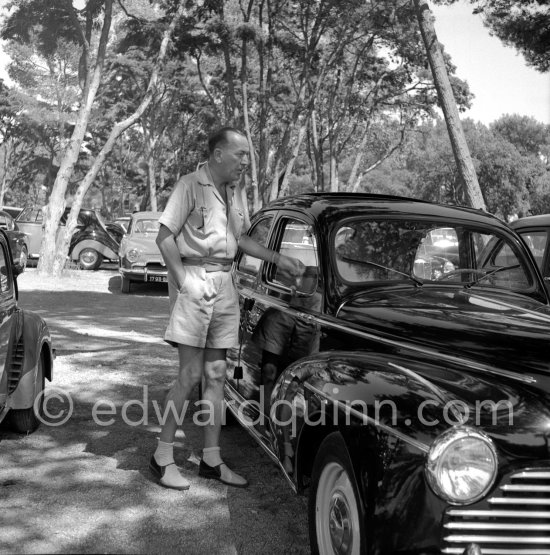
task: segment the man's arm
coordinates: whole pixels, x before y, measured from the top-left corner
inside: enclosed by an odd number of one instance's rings
[[[298,259],[279,254],[275,251],[268,249],[247,235],[241,235],[238,244],[242,251],[249,255],[275,264],[281,269],[287,272],[292,276],[299,276],[303,275],[305,268],[304,264]]]
[[[164,261],[170,273],[173,275],[178,287],[180,291],[184,278],[184,267],[181,261],[181,256],[174,236],[170,229],[161,223],[156,242]]]

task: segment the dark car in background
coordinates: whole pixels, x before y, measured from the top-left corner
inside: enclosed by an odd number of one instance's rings
[[[77,262],[82,269],[89,270],[96,270],[100,267],[103,260],[117,261],[120,241],[108,231],[103,220],[97,211],[89,209],[80,209],[76,228],[71,239],[69,254],[71,260]],[[16,220],[19,229],[29,235],[29,258],[37,259],[39,255],[43,232],[42,223],[42,209],[30,207],[23,210]],[[59,224],[64,226],[71,208],[67,208],[64,212]]]
[[[132,214],[128,229],[120,245],[119,258],[119,272],[121,276],[121,292],[129,294],[132,282],[167,282],[167,270],[161,254],[156,242],[156,238],[160,227],[159,220],[162,212],[155,212],[145,211]]]
[[[294,279],[272,264],[238,252],[233,275],[239,292],[241,315],[239,345],[229,351],[224,397],[228,408],[278,466],[294,491],[308,493],[310,540],[312,553],[390,555],[465,554],[538,555],[550,553],[550,301],[541,275],[522,239],[500,220],[484,212],[388,196],[343,193],[303,195],[280,199],[255,214],[248,234],[272,250],[301,259],[306,268],[304,275]]]
[[[530,216],[513,221],[510,225],[522,238],[526,243],[531,251],[542,273],[547,284],[550,288],[550,214]]]
[[[0,229],[5,231],[9,241],[12,255],[19,272],[23,272],[27,264],[29,248],[29,236],[21,231],[11,215],[5,211],[0,211]]]
[[[53,354],[49,330],[44,320],[37,314],[28,310],[22,310],[18,304],[18,293],[16,276],[19,271],[13,263],[6,233],[0,230],[0,421],[5,421],[12,430],[21,433],[30,433],[40,425],[43,408],[43,394],[46,379],[52,381],[53,363]]]

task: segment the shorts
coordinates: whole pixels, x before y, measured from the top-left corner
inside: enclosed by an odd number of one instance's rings
[[[164,339],[168,343],[175,347],[179,344],[203,348],[230,349],[238,344],[240,316],[238,293],[234,284],[232,273],[225,271],[206,272],[205,268],[198,266],[184,266],[185,274],[184,281],[179,292],[175,281],[169,272],[168,281],[170,304],[170,316]]]

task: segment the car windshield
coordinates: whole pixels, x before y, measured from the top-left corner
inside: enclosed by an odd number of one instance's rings
[[[156,219],[140,219],[135,221],[134,225],[132,230],[134,234],[157,233],[160,227],[159,221]]]
[[[353,283],[411,281],[417,280],[422,283],[457,284],[466,287],[497,287],[521,292],[533,288],[533,279],[527,259],[521,249],[511,240],[494,232],[465,226],[461,224],[443,226],[437,222],[413,220],[385,220],[359,219],[347,222],[336,228],[333,241],[337,271],[344,281]]]

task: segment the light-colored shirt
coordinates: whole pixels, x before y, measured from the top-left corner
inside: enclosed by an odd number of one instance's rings
[[[159,222],[167,227],[173,234],[182,257],[197,258],[211,258],[232,259],[236,255],[239,238],[250,226],[246,196],[244,189],[233,183],[226,184],[227,205],[213,183],[207,162],[194,172],[183,176],[176,184]]]

